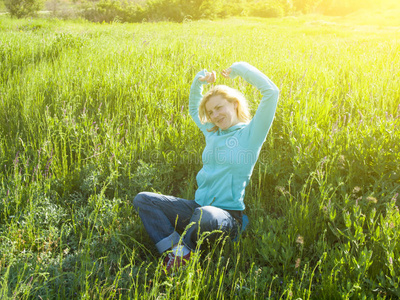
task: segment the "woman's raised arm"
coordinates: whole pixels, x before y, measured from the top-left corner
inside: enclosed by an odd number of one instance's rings
[[[209,134],[208,129],[214,126],[210,123],[202,124],[199,117],[199,106],[203,96],[202,97],[203,85],[206,84],[215,82],[216,78],[216,72],[207,72],[206,70],[202,70],[196,75],[191,86],[189,100],[189,113],[196,124],[205,135]]]
[[[275,84],[263,73],[253,66],[245,62],[236,62],[229,68],[223,71],[222,74],[225,78],[228,76],[233,79],[238,76],[241,77],[254,86],[261,92],[262,98],[255,114],[248,126],[244,129],[247,131],[249,138],[249,143],[259,146],[264,142],[272,124],[276,109],[279,96],[279,90]]]

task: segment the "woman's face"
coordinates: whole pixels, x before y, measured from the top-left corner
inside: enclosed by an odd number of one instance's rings
[[[208,115],[214,125],[218,126],[221,130],[225,130],[238,123],[239,121],[237,115],[237,102],[232,103],[227,100],[220,95],[210,97],[205,106]]]

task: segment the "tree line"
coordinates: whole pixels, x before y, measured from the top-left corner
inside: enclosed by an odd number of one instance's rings
[[[72,0],[68,9],[69,13],[63,15],[69,17],[80,17],[95,22],[111,22],[115,21],[126,22],[159,21],[167,21],[182,22],[186,20],[211,19],[233,16],[279,17],[302,13],[310,13],[315,12],[327,15],[344,15],[362,8],[367,8],[378,4],[372,0],[361,1],[357,0],[86,0],[80,1]],[[45,0],[4,0],[5,6],[11,16],[20,18],[34,15],[45,6]],[[53,6],[53,13],[61,15],[57,10],[63,0],[47,0]]]

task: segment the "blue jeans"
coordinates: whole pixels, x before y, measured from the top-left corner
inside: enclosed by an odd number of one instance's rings
[[[229,211],[211,206],[201,206],[194,201],[171,196],[167,196],[149,192],[141,192],[133,199],[133,204],[138,212],[146,230],[152,240],[155,244],[158,251],[162,253],[182,241],[183,244],[193,251],[196,249],[197,242],[204,231],[212,233],[206,238],[210,241],[217,239],[222,235],[226,234],[233,238],[237,236],[241,223],[241,211]],[[180,234],[184,233],[182,239]]]

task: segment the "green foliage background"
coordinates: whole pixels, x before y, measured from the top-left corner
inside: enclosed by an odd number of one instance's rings
[[[52,17],[67,19],[75,19],[81,17],[93,22],[132,22],[155,21],[168,21],[181,22],[189,20],[224,18],[230,16],[248,16],[269,18],[314,13],[336,16],[343,16],[361,10],[400,9],[397,0],[381,0],[377,1],[369,0],[265,0],[189,0],[74,0],[0,0],[0,10],[3,10],[4,2],[5,1],[10,15],[19,18],[35,15],[41,8],[50,12]]]
[[[168,21],[181,22],[189,20],[208,19],[224,18],[230,16],[247,16],[271,18],[303,14],[316,13],[333,16],[343,16],[362,10],[370,11],[395,9],[399,10],[399,3],[394,0],[382,0],[378,1],[366,0],[265,0],[216,0],[212,1],[208,0],[156,0],[142,1],[138,3],[134,1],[116,0],[100,0],[98,1],[84,1],[79,4],[80,10],[79,14],[86,19],[97,22],[109,22],[113,21],[126,22],[159,21]],[[394,12],[392,13],[397,16],[399,14]]]
[[[32,16],[40,10],[43,6],[43,1],[41,0],[4,0],[4,5],[7,9],[7,10],[10,14],[10,15],[14,16],[18,18]]]
[[[320,20],[288,18],[271,20],[251,19],[234,19],[177,23],[97,24],[82,21],[16,20],[1,16],[0,30],[0,297],[65,299],[122,298],[164,299],[177,298],[219,299],[226,298],[379,299],[400,297],[400,261],[399,228],[400,144],[399,33],[391,27],[373,27],[333,24]],[[202,69],[221,70],[236,61],[248,61],[269,76],[281,90],[276,117],[246,192],[246,205],[251,225],[237,244],[224,241],[193,259],[187,270],[172,277],[162,275],[162,264],[130,203],[137,192],[148,190],[193,199],[204,139],[188,115],[189,88],[195,74]],[[260,98],[260,94],[243,80],[229,81],[221,78],[219,82],[234,86],[246,95],[254,113]]]

